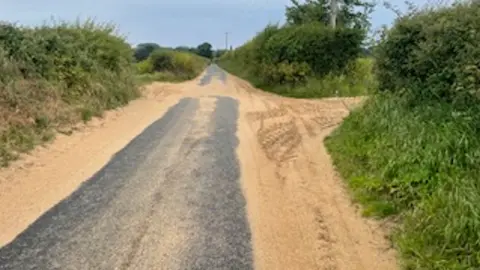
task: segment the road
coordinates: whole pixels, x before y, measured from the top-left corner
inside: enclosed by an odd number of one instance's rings
[[[15,198],[18,207],[11,209],[33,216],[31,222],[22,221],[26,228],[14,232],[6,214],[0,217],[0,225],[8,224],[12,237],[0,250],[0,269],[275,269],[396,269],[394,257],[379,229],[360,216],[353,206],[334,171],[322,141],[349,112],[349,107],[359,102],[354,99],[333,99],[314,101],[291,100],[260,92],[241,80],[227,74],[212,64],[200,78],[192,82],[164,87],[159,84],[145,90],[147,98],[158,100],[158,106],[168,99],[172,104],[163,114],[118,152],[98,171],[65,196],[58,195],[58,201],[51,200],[52,205],[36,216],[29,207],[21,208],[22,198]],[[89,141],[86,137],[77,143],[78,150]],[[71,165],[72,171],[85,165]],[[42,194],[30,193],[43,201]],[[33,168],[31,174],[45,168]]]

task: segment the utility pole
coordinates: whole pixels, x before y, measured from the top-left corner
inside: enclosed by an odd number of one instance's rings
[[[225,33],[225,50],[228,51],[228,34],[230,33],[226,32]]]
[[[330,19],[331,27],[334,28],[336,27],[337,13],[338,7],[337,0],[330,0],[330,5],[331,10]]]

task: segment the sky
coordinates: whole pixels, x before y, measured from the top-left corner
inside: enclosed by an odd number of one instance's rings
[[[284,23],[285,7],[291,2],[287,0],[161,0],[51,0],[36,1],[28,0],[0,0],[0,21],[14,22],[23,25],[38,25],[53,19],[72,21],[78,19],[92,18],[99,22],[110,22],[117,25],[120,33],[125,36],[132,45],[145,42],[154,42],[164,46],[196,46],[204,42],[209,42],[216,48],[225,48],[225,33],[228,32],[229,45],[236,47],[241,45],[260,31],[269,23]],[[373,28],[386,24],[391,24],[395,17],[394,13],[380,6],[372,15]],[[402,0],[389,0],[401,9],[405,8]],[[415,0],[414,3],[421,3],[428,0]]]

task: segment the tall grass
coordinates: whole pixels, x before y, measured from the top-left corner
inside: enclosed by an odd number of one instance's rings
[[[480,166],[480,109],[478,95],[480,78],[478,57],[480,52],[478,44],[480,4],[466,1],[452,6],[419,10],[398,19],[377,47],[376,74],[379,79],[379,91],[368,100],[364,107],[354,111],[325,142],[337,167],[349,185],[356,199],[364,205],[365,214],[380,217],[396,215],[400,221],[392,239],[402,254],[405,269],[480,269],[480,184],[478,173]]]
[[[372,72],[374,59],[370,58],[359,58],[347,66],[343,72],[327,74],[323,76],[308,76],[304,83],[294,85],[288,84],[266,84],[258,75],[251,71],[248,66],[243,65],[231,59],[226,58],[219,61],[219,65],[230,73],[248,81],[258,88],[281,95],[296,98],[317,98],[337,96],[342,97],[363,96],[371,94],[376,88],[377,84]]]
[[[128,43],[118,35],[114,26],[106,24],[99,24],[89,20],[85,22],[68,23],[62,22],[31,28],[4,23],[0,25],[0,165],[6,165],[21,153],[31,150],[34,146],[52,138],[55,130],[71,125],[78,121],[88,121],[92,116],[101,115],[104,110],[124,105],[139,94],[135,85],[132,52]]]
[[[179,82],[189,80],[196,77],[205,69],[209,62],[209,60],[193,53],[166,49],[157,49],[151,53],[151,54],[147,59],[136,64],[137,76],[136,75],[137,82],[141,84],[156,81],[162,81]]]
[[[390,94],[383,94],[370,99],[362,109],[353,112],[335,132],[325,141],[337,167],[351,187],[356,199],[364,205],[365,214],[383,217],[391,215],[398,215],[403,219],[400,228],[395,232],[394,241],[404,256],[406,269],[478,269],[480,265],[480,203],[480,185],[478,179],[478,170],[480,164],[480,108],[476,106],[462,112],[454,109],[449,104],[434,102],[420,106],[407,106],[408,102]]]

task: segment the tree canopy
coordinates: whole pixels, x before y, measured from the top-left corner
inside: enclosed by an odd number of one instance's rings
[[[291,25],[296,25],[315,22],[319,22],[328,26],[330,20],[331,10],[330,1],[326,0],[307,0],[301,4],[298,0],[291,0],[292,6],[286,8],[286,15],[287,23]],[[361,0],[343,0],[339,6],[337,17],[337,25],[341,27],[366,29],[371,25],[367,17],[373,9],[374,3]]]
[[[206,42],[201,44],[197,47],[197,54],[204,57],[208,58],[212,58],[213,57],[213,53],[212,46],[210,43]]]
[[[154,43],[141,43],[136,46],[134,50],[134,56],[137,62],[138,61],[139,62],[147,59],[153,51],[160,48],[160,47],[158,44]]]

